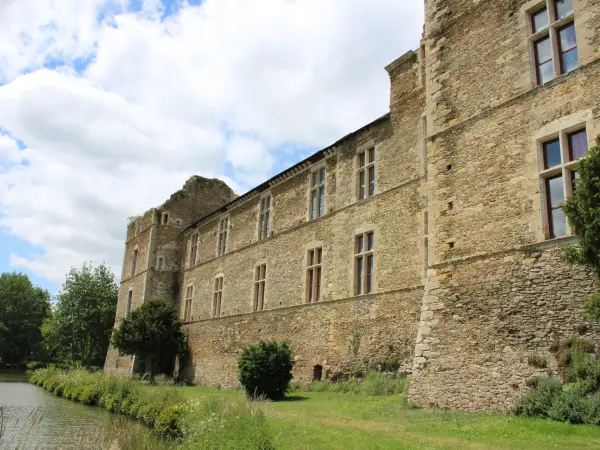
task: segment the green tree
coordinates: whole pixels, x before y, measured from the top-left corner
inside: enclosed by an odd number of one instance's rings
[[[256,397],[264,396],[273,400],[278,400],[284,398],[292,378],[292,371],[294,363],[289,346],[285,341],[281,343],[261,341],[259,344],[250,346],[244,349],[238,360],[239,380],[249,396]]]
[[[578,245],[569,247],[566,252],[567,259],[572,263],[586,266],[592,270],[600,287],[600,137],[598,137],[596,146],[590,149],[577,170],[579,177],[576,181],[573,196],[563,205],[563,209],[578,238]],[[600,291],[585,300],[586,311],[589,317],[600,322]]]
[[[0,365],[20,365],[32,359],[39,350],[41,346],[42,337],[40,329],[43,321],[49,310],[49,294],[45,290],[33,286],[27,275],[12,272],[0,274]]]
[[[85,366],[99,365],[103,364],[110,341],[110,336],[114,323],[118,294],[118,287],[109,268],[102,263],[98,268],[86,263],[80,269],[72,268],[68,274],[60,292],[53,313],[45,322],[42,328],[44,335],[44,344],[49,353],[60,359],[74,363],[78,362]]]
[[[171,373],[175,356],[184,350],[185,338],[174,304],[164,299],[157,298],[148,300],[139,308],[132,312],[128,318],[123,320],[112,336],[112,343],[118,350],[121,355],[135,355],[143,360],[145,364],[145,371],[153,375],[160,373]]]

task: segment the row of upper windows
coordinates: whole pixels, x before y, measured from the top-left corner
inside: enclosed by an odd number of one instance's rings
[[[355,236],[353,262],[353,278],[354,296],[365,295],[374,293],[375,271],[375,235],[372,230]],[[306,303],[316,303],[322,300],[323,252],[323,247],[316,247],[307,251],[306,264],[306,274],[305,297]],[[264,311],[267,286],[267,264],[263,263],[255,266],[252,291],[252,312]],[[224,286],[224,277],[220,275],[215,278],[213,293],[211,318],[221,317]],[[194,289],[193,285],[189,285],[186,289],[183,318],[187,322],[193,320],[192,311]]]
[[[371,148],[360,152],[356,156],[356,184],[357,200],[363,200],[375,195],[376,180],[375,149]],[[326,215],[326,170],[323,166],[312,171],[310,175],[310,188],[308,214],[309,220],[315,220]],[[263,240],[271,236],[273,209],[273,201],[271,193],[261,196],[259,203],[259,210],[257,240]],[[218,225],[217,256],[222,256],[227,253],[229,245],[228,239],[230,222],[229,217],[225,216],[220,219]],[[188,251],[188,267],[194,267],[197,263],[199,234],[195,233],[190,236]]]
[[[543,4],[533,11],[530,15],[531,26],[530,27],[534,61],[537,84],[543,84],[558,76],[569,72],[579,67],[579,60],[572,0],[544,0]]]

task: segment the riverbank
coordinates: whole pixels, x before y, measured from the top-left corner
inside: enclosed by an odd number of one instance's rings
[[[593,449],[600,448],[600,426],[577,426],[543,420],[500,415],[456,413],[414,408],[407,404],[405,394],[375,396],[362,394],[323,392],[294,392],[285,401],[266,403],[248,403],[240,392],[194,387],[152,386],[134,382],[139,395],[145,396],[159,396],[174,391],[187,405],[180,422],[186,439],[180,446],[184,448],[305,449],[514,449]],[[241,446],[237,443],[247,435],[251,436]]]

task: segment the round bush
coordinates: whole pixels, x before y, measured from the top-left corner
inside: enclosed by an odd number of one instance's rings
[[[258,344],[244,349],[238,360],[239,381],[251,397],[265,397],[272,400],[278,400],[284,398],[292,378],[293,361],[288,343],[267,342],[263,341]]]

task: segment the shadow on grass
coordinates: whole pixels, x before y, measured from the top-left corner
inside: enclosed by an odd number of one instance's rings
[[[287,396],[283,399],[278,401],[279,402],[295,402],[309,400],[309,398],[304,396],[298,395],[290,395],[292,396]]]

